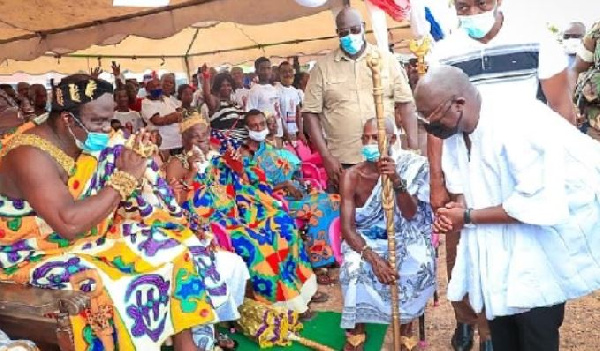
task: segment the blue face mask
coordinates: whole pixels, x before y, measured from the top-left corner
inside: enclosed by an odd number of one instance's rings
[[[158,88],[159,89],[152,89],[150,92],[150,94],[151,98],[156,99],[160,98],[161,97],[163,93],[162,89]]]
[[[69,129],[70,132],[73,137],[78,148],[85,151],[90,152],[95,152],[104,150],[108,145],[110,138],[109,134],[102,133],[90,132],[77,118],[73,117],[77,124],[79,124],[83,130],[87,132],[87,139],[83,142],[76,138],[72,131]]]
[[[473,38],[478,39],[485,37],[490,31],[493,27],[496,21],[495,16],[495,9],[490,11],[475,15],[463,16],[458,16],[460,23],[460,27],[467,32],[468,35]]]
[[[380,158],[379,146],[376,144],[368,144],[363,146],[362,150],[362,154],[368,162],[377,162]]]
[[[351,55],[355,55],[363,48],[364,44],[364,37],[362,32],[358,34],[350,34],[346,36],[340,38],[340,43],[343,50],[347,53]]]

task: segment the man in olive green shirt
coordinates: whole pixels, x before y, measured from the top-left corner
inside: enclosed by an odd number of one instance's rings
[[[377,51],[381,60],[381,80],[383,92],[384,117],[395,120],[397,127],[403,129],[406,133],[409,149],[417,149],[417,126],[412,94],[406,74],[392,53],[381,51],[375,46],[366,42],[364,24],[360,14],[350,7],[345,7],[336,18],[337,33],[340,39],[340,47],[319,61],[311,71],[302,108],[304,123],[311,141],[322,155],[330,184],[337,189],[342,168],[363,162],[361,151],[362,145],[361,138],[364,122],[376,116],[373,95],[372,73],[367,64],[367,57]]]

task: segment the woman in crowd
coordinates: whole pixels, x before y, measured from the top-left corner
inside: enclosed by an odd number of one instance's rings
[[[193,106],[193,102],[194,90],[189,84],[183,84],[178,86],[178,93],[177,98],[181,101],[184,117],[185,118],[197,112],[200,114],[203,119],[208,119],[209,112],[207,105],[203,103],[198,106]]]
[[[216,131],[220,131],[228,138],[234,141],[240,141],[245,139],[247,132],[243,124],[243,109],[235,103],[233,95],[233,89],[235,85],[235,81],[231,75],[227,73],[220,73],[215,76],[213,80],[212,87],[210,85],[211,77],[208,69],[204,68],[202,72],[203,77],[202,86],[205,101],[208,107],[209,113],[209,122],[212,129]]]
[[[167,178],[175,189],[176,197],[191,214],[211,224],[213,231],[223,231],[230,238],[234,251],[243,258],[249,269],[253,297],[259,301],[284,307],[304,314],[305,319],[310,317],[309,304],[317,289],[316,280],[310,266],[310,261],[295,225],[294,219],[287,214],[281,202],[273,197],[271,188],[262,172],[256,167],[249,164],[249,160],[229,147],[221,157],[214,157],[210,161],[209,128],[201,118],[195,117],[182,122],[182,132],[184,153],[187,157],[178,157],[171,160],[167,169]]]

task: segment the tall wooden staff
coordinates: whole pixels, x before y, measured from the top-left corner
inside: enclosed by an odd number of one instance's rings
[[[367,62],[372,72],[373,90],[378,128],[378,141],[380,154],[383,158],[388,155],[388,144],[383,106],[383,90],[381,84],[381,58],[379,52],[375,51],[368,57]],[[394,220],[394,205],[395,205],[393,187],[392,182],[387,175],[382,175],[383,194],[382,197],[383,208],[385,209],[388,246],[389,263],[394,270],[396,269],[396,250]],[[401,325],[398,294],[398,287],[396,282],[390,285],[391,292],[392,306],[391,305],[394,345],[394,351],[401,351]]]

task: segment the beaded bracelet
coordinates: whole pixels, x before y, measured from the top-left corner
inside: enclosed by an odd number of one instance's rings
[[[122,171],[116,171],[109,179],[106,184],[116,190],[120,195],[122,201],[127,201],[132,194],[138,186],[138,182],[136,178],[132,175],[126,172]]]

